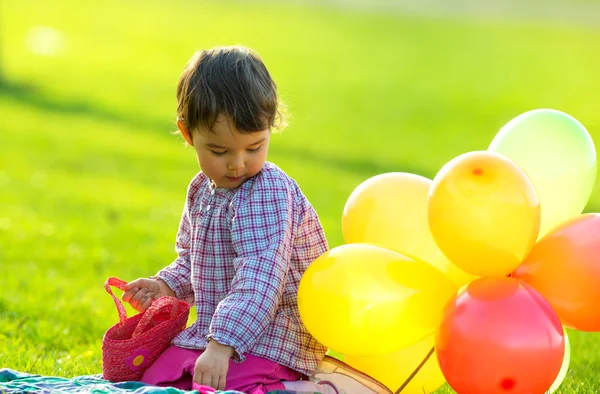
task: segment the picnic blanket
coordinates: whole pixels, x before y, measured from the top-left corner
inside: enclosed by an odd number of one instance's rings
[[[6,369],[0,369],[0,394],[27,393],[79,393],[102,394],[106,393],[165,394],[186,394],[199,393],[196,391],[186,391],[173,388],[158,387],[145,384],[137,381],[114,383],[103,379],[101,374],[95,375],[88,375],[78,376],[70,379],[61,377],[35,375],[4,368]],[[220,394],[243,394],[243,393],[235,391],[219,391]],[[300,394],[287,391],[277,391],[269,394]]]

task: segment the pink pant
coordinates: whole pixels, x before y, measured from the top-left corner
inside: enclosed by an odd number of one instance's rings
[[[242,363],[230,362],[225,389],[239,391],[250,394],[264,394],[271,391],[286,390],[282,381],[295,381],[301,378],[301,374],[286,367],[264,358],[246,354],[246,360]],[[201,355],[203,351],[186,349],[171,345],[145,372],[141,381],[148,384],[159,386],[169,386],[184,390],[192,390],[193,376],[196,359]]]

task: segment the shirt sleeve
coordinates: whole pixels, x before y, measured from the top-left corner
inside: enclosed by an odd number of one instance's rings
[[[293,246],[294,210],[294,199],[292,191],[284,184],[273,183],[263,184],[253,191],[234,216],[232,226],[232,243],[236,256],[233,261],[235,272],[230,292],[218,305],[212,319],[208,339],[213,339],[222,344],[235,348],[234,360],[240,362],[245,359],[244,355],[259,339],[274,317],[284,290]]]
[[[176,239],[175,251],[178,257],[168,266],[159,271],[154,278],[159,278],[165,281],[170,288],[175,292],[177,298],[185,301],[192,305],[195,303],[194,293],[191,281],[191,262],[190,258],[191,226],[188,205],[186,201]]]

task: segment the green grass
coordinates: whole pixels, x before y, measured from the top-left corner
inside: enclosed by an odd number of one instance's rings
[[[295,178],[318,210],[332,247],[342,244],[340,221],[345,201],[355,187],[370,176],[389,171],[409,171],[432,178],[443,164],[465,151],[485,149],[499,128],[518,114],[534,108],[553,107],[577,117],[600,142],[600,113],[597,109],[600,31],[574,26],[532,26],[509,22],[468,19],[442,20],[373,13],[367,14],[310,6],[250,3],[137,0],[97,2],[20,0],[3,3],[0,11],[2,72],[5,79],[0,92],[0,367],[68,377],[99,372],[101,335],[117,320],[114,306],[102,286],[107,275],[130,279],[153,274],[174,258],[173,243],[187,184],[197,169],[194,154],[174,135],[175,83],[192,51],[218,44],[245,44],[258,50],[272,72],[290,112],[290,126],[272,141],[270,158]],[[571,371],[559,393],[594,393],[600,385],[598,335],[571,331],[572,351]],[[52,57],[32,53],[26,44],[35,25],[58,29],[64,37],[63,51]],[[586,211],[600,210],[600,182]]]

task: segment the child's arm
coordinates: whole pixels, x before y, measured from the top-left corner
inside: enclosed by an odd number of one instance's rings
[[[165,282],[159,279],[139,278],[127,284],[123,289],[125,292],[122,297],[122,300],[129,303],[135,309],[142,312],[149,308],[153,300],[165,296],[175,296],[175,294]]]
[[[159,271],[153,279],[162,279],[175,294],[177,298],[184,300],[191,305],[195,304],[194,293],[191,281],[190,244],[191,225],[187,201],[186,201],[179,227],[177,235],[175,249],[178,256],[170,265]]]
[[[232,244],[237,256],[234,260],[236,273],[233,279],[230,293],[219,304],[213,317],[208,338],[235,349],[234,358],[244,360],[243,354],[252,347],[269,325],[277,310],[285,285],[292,251],[296,209],[294,192],[287,184],[276,178],[260,184],[238,210],[232,224]]]
[[[179,229],[176,242],[177,259],[158,273],[157,275],[150,278],[139,278],[127,284],[125,288],[125,292],[122,297],[123,301],[130,303],[133,308],[139,311],[145,311],[151,304],[153,299],[157,299],[163,296],[174,296],[180,299],[186,300],[189,304],[194,304],[194,295],[191,284],[189,252],[190,227],[186,205],[180,223]]]

